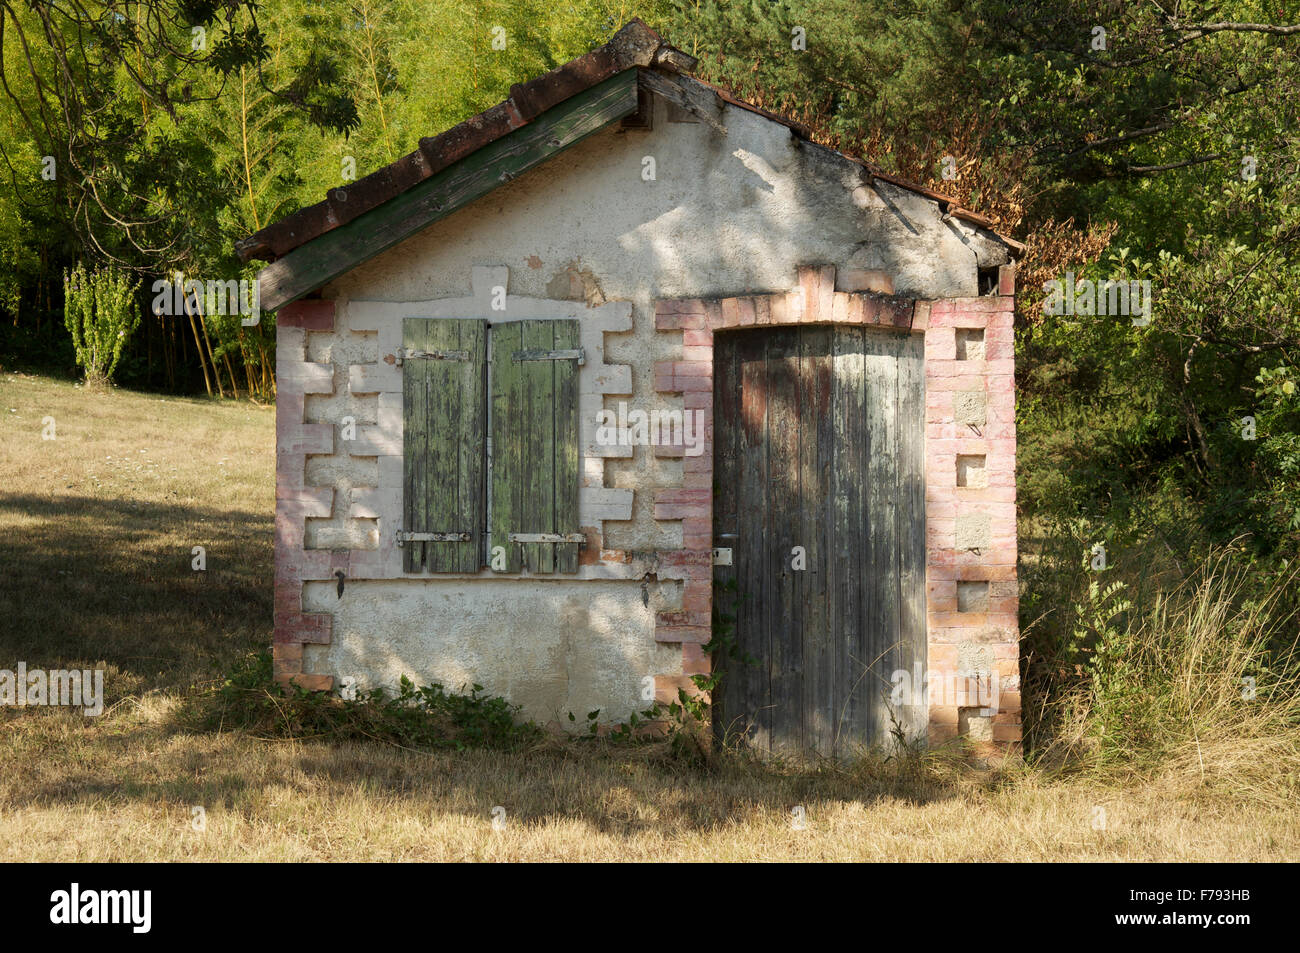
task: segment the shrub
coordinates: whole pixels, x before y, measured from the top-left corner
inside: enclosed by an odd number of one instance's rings
[[[139,286],[139,281],[133,282],[128,274],[112,267],[89,271],[80,262],[70,271],[64,271],[65,322],[71,335],[77,363],[84,371],[87,383],[101,387],[110,381],[130,335],[140,323],[140,317],[135,301],[135,293]]]
[[[480,748],[519,750],[540,742],[545,736],[539,725],[518,719],[519,709],[498,697],[485,695],[477,684],[467,693],[448,692],[438,683],[418,688],[403,675],[397,696],[390,697],[381,689],[359,692],[354,700],[274,683],[270,653],[264,650],[245,659],[194,714],[199,728],[207,730],[236,729],[264,737],[350,741],[373,740],[424,750]]]

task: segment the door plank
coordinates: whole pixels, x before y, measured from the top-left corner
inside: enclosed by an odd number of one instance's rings
[[[555,484],[554,459],[554,361],[524,361],[519,364],[523,369],[523,377],[528,426],[521,428],[525,459],[522,473],[525,486],[521,533],[554,532],[554,498]],[[551,321],[522,321],[522,349],[552,350],[554,346],[554,329]],[[554,551],[552,543],[524,543],[523,547],[524,563],[530,571],[546,574],[554,572]]]
[[[738,364],[742,397],[742,416],[737,453],[740,470],[741,499],[749,499],[752,509],[738,540],[742,563],[739,572],[741,609],[737,630],[738,646],[743,655],[757,660],[755,664],[745,664],[740,684],[743,709],[742,722],[736,727],[745,729],[760,750],[767,750],[770,742],[770,689],[767,670],[769,632],[771,573],[767,561],[766,530],[767,440],[766,347],[762,336],[737,336]]]
[[[797,465],[799,476],[799,526],[796,543],[806,548],[807,568],[796,576],[800,631],[794,634],[799,643],[802,678],[800,706],[801,746],[806,750],[827,750],[833,739],[836,673],[834,635],[831,627],[828,598],[832,564],[833,529],[830,486],[834,443],[831,425],[832,374],[832,328],[825,326],[799,328],[800,346],[798,393],[799,441]]]
[[[803,652],[803,607],[805,570],[799,572],[792,567],[793,546],[807,543],[795,535],[802,532],[803,503],[800,492],[799,444],[801,432],[806,423],[799,415],[800,350],[801,328],[786,328],[767,334],[766,370],[768,394],[766,520],[764,544],[769,568],[771,603],[766,621],[769,670],[769,728],[772,750],[797,753],[803,750],[802,724]],[[815,640],[825,638],[825,632],[811,631]]]
[[[403,368],[404,448],[404,485],[403,489],[404,527],[407,531],[425,531],[423,505],[425,497],[429,421],[428,404],[429,387],[426,362],[417,362]],[[426,350],[428,321],[408,320],[403,321],[403,348],[407,350]],[[425,564],[425,542],[414,542],[404,547],[404,572],[420,572]]]
[[[832,661],[834,734],[828,751],[837,752],[840,740],[859,736],[861,718],[854,693],[843,690],[846,681],[851,685],[862,640],[864,594],[862,590],[863,568],[870,558],[870,539],[873,521],[862,489],[872,452],[874,436],[867,425],[864,342],[864,329],[855,327],[836,327],[833,336],[835,388],[832,417],[833,458],[832,523],[834,582],[831,592],[831,630],[834,635],[835,653]]]
[[[741,391],[739,373],[739,349],[731,345],[736,336],[719,336],[714,352],[715,372],[714,465],[714,546],[732,549],[731,564],[714,566],[713,610],[715,622],[712,635],[723,647],[713,651],[712,665],[722,687],[714,693],[711,720],[715,739],[725,744],[730,742],[735,729],[731,720],[740,713],[742,700],[735,683],[743,674],[743,664],[731,649],[736,643],[741,610],[738,574],[742,561],[738,533],[741,526],[737,506],[740,487],[738,449],[741,430]]]
[[[867,417],[866,426],[872,437],[872,450],[866,466],[867,511],[874,517],[869,537],[870,555],[862,564],[861,591],[866,598],[863,609],[864,626],[853,668],[865,676],[854,696],[855,728],[866,737],[884,740],[890,728],[886,710],[878,702],[880,686],[869,672],[892,672],[899,632],[897,505],[899,469],[895,405],[897,398],[898,335],[864,330],[864,362]]]

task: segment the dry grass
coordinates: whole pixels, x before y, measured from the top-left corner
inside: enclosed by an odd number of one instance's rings
[[[545,745],[529,752],[419,753],[391,746],[260,740],[238,733],[193,733],[177,717],[185,698],[270,634],[273,421],[270,409],[113,392],[93,395],[65,383],[6,374],[0,377],[0,614],[0,668],[20,660],[47,668],[105,660],[112,709],[96,720],[61,711],[0,711],[0,860],[93,860],[1282,860],[1300,856],[1300,819],[1293,807],[1233,795],[1213,786],[1095,775],[1066,779],[1024,766],[979,771],[943,754],[804,770],[765,767],[728,757],[709,769],[669,759],[661,747],[616,747],[594,742]],[[191,545],[208,545],[209,579],[197,581],[188,566]],[[56,417],[58,440],[40,441],[41,417]],[[494,832],[491,814],[496,805],[506,809],[506,827]],[[190,827],[195,805],[206,810],[206,831]],[[803,807],[807,829],[795,830],[791,810]]]
[[[1140,539],[1120,550],[1119,566],[1101,575],[1079,567],[1084,543],[1067,535],[1055,538],[1030,560],[1024,579],[1049,609],[1022,631],[1032,660],[1026,685],[1026,716],[1040,769],[1061,773],[1085,772],[1117,784],[1162,791],[1173,798],[1191,789],[1293,812],[1300,799],[1300,666],[1295,595],[1300,582],[1300,566],[1280,576],[1263,574],[1226,548],[1211,549],[1190,567],[1175,566],[1157,543]],[[1072,655],[1064,648],[1073,633],[1084,650]],[[1079,665],[1091,669],[1087,678],[1077,674]]]
[[[170,729],[167,705],[154,701],[92,727],[67,714],[35,718],[6,742],[0,788],[0,859],[95,860],[219,859],[224,860],[876,860],[880,861],[1283,860],[1296,857],[1300,839],[1296,815],[1218,799],[1168,798],[1152,790],[1127,790],[1088,782],[1048,783],[1028,771],[998,780],[945,765],[863,765],[853,771],[783,772],[734,763],[709,771],[664,763],[636,750],[566,748],[513,755],[485,752],[421,754],[390,747],[258,742],[239,735],[191,735]],[[192,807],[206,810],[206,831],[191,830]],[[492,809],[500,805],[507,812],[505,830],[493,831]],[[791,810],[800,805],[806,813],[805,830],[795,830]],[[1095,829],[1098,808],[1104,810],[1105,829]]]
[[[1215,788],[1236,799],[1261,801],[1292,809],[1300,800],[1300,678],[1295,658],[1294,619],[1284,610],[1278,620],[1279,587],[1271,598],[1249,599],[1246,578],[1222,557],[1213,558],[1169,593],[1162,593],[1149,609],[1112,633],[1124,651],[1120,658],[1106,667],[1109,693],[1073,691],[1056,702],[1064,709],[1058,730],[1044,754],[1046,760],[1069,760],[1067,753],[1088,750],[1082,762],[1138,782],[1160,786],[1175,794],[1192,779],[1202,787]],[[1286,589],[1298,583],[1294,572],[1282,584]],[[1267,669],[1258,664],[1265,657],[1273,660]]]
[[[0,606],[6,623],[0,638],[0,655],[37,665],[53,659],[78,668],[106,662],[105,684],[110,699],[160,688],[180,688],[223,672],[239,655],[268,642],[272,603],[272,540],[274,493],[274,409],[244,403],[174,399],[114,390],[96,390],[31,376],[0,373],[0,583]],[[206,547],[207,573],[191,570],[192,547]],[[55,440],[43,440],[43,418],[53,417]]]

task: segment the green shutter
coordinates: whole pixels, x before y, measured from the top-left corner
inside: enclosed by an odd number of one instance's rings
[[[486,327],[481,320],[408,318],[403,321],[404,531],[409,533],[468,534],[466,541],[404,541],[404,567],[406,572],[477,572],[483,565],[482,533],[485,526],[485,409]]]
[[[578,365],[573,357],[546,357],[552,352],[579,349],[579,322],[568,320],[526,320],[491,326],[492,349],[491,403],[492,425],[491,530],[490,548],[504,547],[507,572],[518,572],[522,566],[539,573],[576,573],[578,566],[578,542],[515,542],[510,534],[578,534]]]

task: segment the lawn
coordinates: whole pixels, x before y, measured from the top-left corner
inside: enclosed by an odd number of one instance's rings
[[[0,860],[893,860],[1284,860],[1300,856],[1300,812],[1284,800],[1227,796],[1217,789],[1056,774],[1018,764],[991,771],[946,754],[813,768],[766,766],[728,756],[708,767],[672,757],[663,745],[631,747],[598,741],[548,742],[525,752],[419,752],[391,745],[258,738],[234,730],[198,731],[182,714],[242,658],[268,644],[271,634],[274,410],[242,403],[166,398],[122,391],[96,392],[52,379],[5,373],[0,382],[0,668],[104,667],[108,709],[97,719],[58,710],[0,709]],[[206,549],[207,572],[191,569],[193,546]]]

